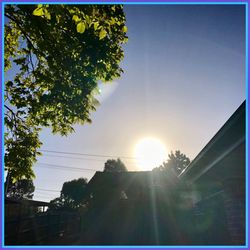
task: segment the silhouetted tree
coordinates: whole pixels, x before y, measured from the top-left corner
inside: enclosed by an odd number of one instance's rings
[[[6,179],[5,186],[5,191],[6,197],[10,198],[19,199],[32,199],[34,194],[35,188],[32,180],[22,179],[15,182],[13,182],[13,179],[10,174],[8,174]]]
[[[190,164],[190,160],[186,155],[182,153],[178,150],[176,150],[174,154],[171,150],[171,153],[167,156],[169,157],[167,161],[168,162],[164,162],[158,167],[153,169],[154,171],[157,170],[161,171],[168,170],[172,170],[178,175]]]
[[[49,210],[57,210],[61,209],[65,207],[65,205],[64,201],[61,196],[59,197],[58,197],[50,201],[51,207],[50,205]]]
[[[81,178],[67,182],[64,183],[62,188],[61,195],[65,196],[64,197],[69,199],[73,201],[74,205],[77,206],[84,202],[84,198],[85,190],[87,183],[87,179],[85,178]]]
[[[121,172],[128,171],[124,163],[118,158],[117,160],[111,159],[110,159],[105,162],[104,171],[105,172]]]
[[[60,209],[64,208],[65,209],[73,209],[78,208],[86,204],[85,195],[85,189],[87,185],[87,179],[85,178],[80,178],[75,180],[69,181],[64,183],[62,188],[60,197],[54,199],[49,202],[53,204],[53,208],[56,209]]]

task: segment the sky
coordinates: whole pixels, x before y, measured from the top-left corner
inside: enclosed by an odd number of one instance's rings
[[[81,177],[91,179],[96,170],[102,171],[106,160],[120,157],[130,171],[138,171],[134,153],[136,143],[141,139],[149,136],[157,138],[166,146],[167,150],[179,150],[192,159],[196,156],[246,98],[245,57],[245,10],[243,5],[125,5],[124,9],[127,21],[129,42],[124,46],[125,57],[121,64],[124,71],[122,77],[111,84],[102,87],[101,104],[91,116],[92,124],[74,126],[76,132],[66,137],[52,134],[50,129],[43,129],[40,137],[43,143],[42,150],[43,154],[34,167],[36,178],[34,182],[36,189],[34,199],[48,201],[60,195],[60,191],[64,182]],[[58,154],[50,151],[65,152],[70,154]]]

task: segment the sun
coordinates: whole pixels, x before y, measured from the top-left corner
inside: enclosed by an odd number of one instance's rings
[[[147,137],[142,139],[136,144],[135,149],[135,156],[137,160],[136,166],[137,164],[138,169],[146,171],[147,170],[151,170],[155,167],[157,167],[162,164],[162,163],[167,157],[167,150],[165,146],[159,139],[152,137]]]

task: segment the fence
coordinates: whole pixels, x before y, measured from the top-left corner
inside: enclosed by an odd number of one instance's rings
[[[74,240],[79,234],[81,230],[81,219],[80,215],[76,213],[66,212],[58,212],[52,213],[44,213],[25,216],[21,216],[17,218],[5,220],[5,245],[62,245]]]

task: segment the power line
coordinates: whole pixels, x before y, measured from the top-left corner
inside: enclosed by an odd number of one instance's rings
[[[55,197],[58,195],[53,194],[49,194],[39,193],[37,190],[35,194],[37,196],[42,196],[48,198]],[[37,194],[37,192],[38,192],[38,193]]]
[[[55,195],[47,196],[39,194],[35,194],[36,197],[41,197],[45,198],[50,199],[54,197],[55,197]]]
[[[44,156],[54,157],[61,158],[62,158],[77,159],[90,161],[94,161],[103,162],[103,160],[97,159],[85,158],[75,157],[65,156],[59,155],[55,155],[45,154]]]
[[[63,170],[84,171],[92,171],[96,172],[97,171],[102,171],[99,169],[94,169],[84,168],[74,167],[70,166],[70,167],[59,165],[52,164],[46,163],[36,163],[39,165],[46,165],[43,167],[51,168],[55,168]]]
[[[78,171],[82,172],[80,170],[72,169],[63,169],[58,167],[54,167],[55,169],[59,170],[68,171],[77,171],[80,172]],[[44,166],[41,168],[46,168],[53,169],[53,167],[50,166]],[[39,164],[39,163],[38,162],[38,164]],[[39,167],[39,166],[38,165],[38,167]]]
[[[58,190],[45,189],[39,188],[35,188],[35,190],[47,191],[56,192],[62,192]]]
[[[109,158],[120,158],[127,159],[138,160],[138,158],[134,157],[121,156],[107,155],[95,154],[81,153],[69,152],[61,151],[45,150],[39,150],[42,152],[54,153],[59,154],[77,155],[79,155],[93,157],[100,157],[104,158],[102,157]]]
[[[89,161],[93,161],[100,162],[104,163],[104,162],[103,160],[95,159],[88,158],[72,157],[68,156],[54,155],[46,154],[43,156],[48,157],[46,156],[53,157],[62,158],[77,159]],[[136,166],[134,165],[129,164],[131,165],[129,166],[136,168]]]
[[[102,171],[101,169],[83,168],[68,166],[70,167],[59,165],[47,163],[42,163],[38,162],[37,164],[40,165],[44,165],[43,168],[55,168],[59,170],[74,171],[94,171],[92,172]],[[133,167],[137,168],[134,166],[133,166]],[[40,167],[39,165],[38,167]]]

